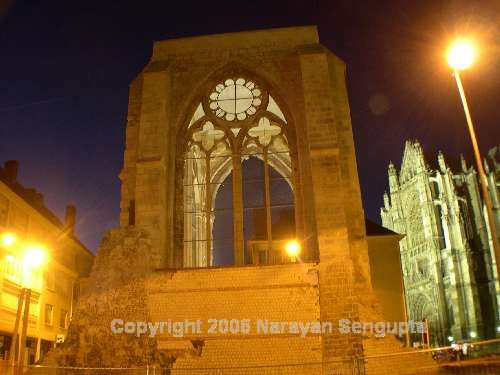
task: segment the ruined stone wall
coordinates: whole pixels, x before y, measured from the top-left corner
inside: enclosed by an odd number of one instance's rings
[[[384,347],[396,352],[401,346],[392,338],[381,340],[350,334],[340,334],[337,328],[323,336],[267,335],[196,334],[177,338],[164,333],[154,340],[110,333],[109,322],[114,318],[148,321],[173,321],[201,319],[207,329],[207,319],[267,319],[279,321],[337,321],[344,318],[356,321],[382,321],[370,284],[367,248],[345,79],[345,65],[320,44],[315,27],[299,27],[174,40],[155,43],[152,60],[132,85],[124,169],[122,173],[121,229],[110,232],[101,246],[86,294],[77,310],[67,343],[58,352],[59,363],[124,367],[139,364],[173,365],[174,373],[282,374],[319,373],[352,374],[363,370],[353,362],[355,358]],[[177,170],[182,134],[203,96],[207,95],[224,70],[240,68],[260,78],[283,111],[292,135],[289,140],[293,163],[295,200],[298,233],[304,244],[303,263],[260,267],[253,266],[198,269],[178,269],[182,264],[182,200],[178,196],[182,186],[182,174]],[[135,206],[135,228],[128,226],[133,206]]]
[[[129,90],[129,100],[125,138],[124,164],[119,176],[122,182],[121,189],[120,212],[120,226],[127,226],[135,221],[135,193],[137,152],[138,134],[141,111],[142,95],[142,77],[138,76],[131,84]]]
[[[150,233],[157,267],[178,267],[182,265],[178,254],[182,252],[181,224],[182,202],[178,195],[182,179],[176,167],[183,131],[201,100],[212,88],[218,72],[226,67],[240,67],[266,82],[269,90],[283,111],[293,135],[290,140],[294,170],[294,188],[297,217],[297,231],[304,244],[304,259],[319,261],[320,318],[325,321],[334,321],[344,317],[359,321],[362,310],[367,321],[379,315],[370,314],[375,304],[369,280],[369,267],[361,200],[345,81],[345,65],[320,44],[316,27],[300,27],[179,39],[155,43],[152,60],[136,80],[141,82],[141,89],[133,92],[133,100],[142,102],[137,118],[136,142],[129,145],[135,148],[136,170],[122,180],[129,185],[135,178],[136,225]],[[334,334],[325,336],[321,342],[322,360],[343,359],[362,354],[362,341],[358,336]],[[235,278],[244,278],[242,269],[236,269]],[[231,294],[228,304],[237,303],[238,299]],[[359,303],[367,305],[360,309]]]
[[[306,122],[299,56],[301,49],[318,43],[318,36],[315,27],[292,28],[229,34],[164,41],[155,43],[152,59],[131,86],[124,168],[120,176],[122,181],[121,224],[128,225],[130,213],[130,202],[135,201],[135,217],[136,225],[150,232],[157,257],[157,267],[181,267],[182,263],[178,258],[183,239],[178,240],[180,224],[177,220],[182,208],[182,201],[176,200],[176,195],[182,184],[182,176],[177,176],[176,163],[183,140],[181,136],[203,96],[207,95],[220,78],[216,73],[227,67],[239,67],[269,84],[269,91],[284,113],[291,131],[302,129],[289,140],[294,160],[294,176],[298,232],[306,241],[304,256],[309,260],[317,260],[317,251],[309,167]],[[295,143],[296,137],[300,144]]]
[[[153,271],[152,251],[148,234],[131,226],[110,231],[102,241],[91,276],[86,282],[74,314],[65,343],[50,353],[44,364],[54,366],[105,368],[153,367],[167,369],[173,374],[351,374],[366,370],[366,374],[382,374],[395,370],[412,372],[412,361],[419,365],[433,363],[428,356],[411,354],[407,357],[375,357],[381,354],[401,352],[403,347],[392,337],[378,338],[372,336],[339,334],[338,320],[345,318],[355,319],[359,310],[352,306],[350,311],[344,300],[333,301],[334,297],[345,297],[353,289],[344,281],[350,277],[339,265],[334,263],[335,269],[323,268],[317,263],[299,263],[265,266],[223,267]],[[175,335],[166,328],[151,338],[146,333],[139,337],[132,333],[111,333],[111,322],[114,318],[126,322],[164,322],[201,321],[200,332],[194,332],[190,329],[182,335]],[[258,320],[273,322],[313,322],[332,321],[333,333],[319,335],[309,331],[304,337],[286,330],[274,333],[257,330]],[[211,334],[208,330],[211,326],[209,319],[249,320],[249,333],[239,329],[234,333],[221,331],[217,328]],[[352,342],[363,344],[363,357],[355,358],[346,351],[355,347]],[[321,288],[321,280],[331,280],[336,283],[336,288]],[[322,270],[333,273],[321,276]],[[328,305],[333,311],[324,311]]]
[[[151,249],[147,234],[130,226],[109,231],[100,245],[91,274],[82,286],[78,304],[75,309],[64,344],[51,352],[45,360],[45,364],[60,366],[81,367],[125,367],[144,366],[157,360],[154,340],[145,336],[138,338],[132,336],[111,333],[110,322],[117,317],[126,321],[149,321],[149,307],[147,301],[147,291],[145,287],[145,277],[152,272]]]

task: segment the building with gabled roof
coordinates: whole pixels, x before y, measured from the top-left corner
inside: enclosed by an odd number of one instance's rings
[[[76,207],[72,205],[67,206],[64,223],[49,209],[43,204],[43,195],[34,189],[23,186],[17,179],[18,162],[10,159],[0,169],[0,237],[9,236],[9,241],[0,241],[0,369],[3,362],[12,355],[19,356],[19,348],[13,355],[12,341],[18,305],[23,288],[28,288],[31,292],[25,352],[25,364],[32,364],[39,360],[58,342],[64,341],[72,315],[74,304],[78,297],[80,279],[89,275],[94,259],[94,254],[80,242],[75,233]],[[27,249],[35,246],[43,250],[44,261],[35,267],[30,267]]]

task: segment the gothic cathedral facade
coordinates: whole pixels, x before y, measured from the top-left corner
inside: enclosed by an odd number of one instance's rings
[[[400,249],[407,309],[410,320],[419,321],[425,319],[429,321],[432,341],[441,345],[448,344],[452,341],[495,337],[500,329],[499,314],[499,289],[494,256],[490,243],[490,234],[485,221],[485,213],[474,167],[468,166],[462,157],[459,171],[452,171],[443,154],[439,152],[436,168],[431,168],[425,159],[422,147],[418,142],[407,141],[399,174],[391,161],[388,168],[389,194],[384,193],[384,207],[380,210],[383,226],[406,236],[400,242]],[[495,158],[500,151],[498,147],[489,152],[486,162],[490,193],[495,207],[494,211],[497,226],[500,218],[498,179],[500,165]]]

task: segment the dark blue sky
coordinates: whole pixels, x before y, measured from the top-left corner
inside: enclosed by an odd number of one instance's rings
[[[469,154],[470,144],[462,111],[453,79],[445,64],[443,50],[455,33],[472,32],[482,41],[481,61],[463,77],[483,152],[500,142],[500,30],[500,3],[496,1],[357,1],[309,0],[225,2],[185,1],[28,1],[17,1],[2,20],[4,7],[0,7],[0,160],[17,159],[21,161],[20,181],[43,192],[47,205],[62,217],[66,203],[75,202],[79,210],[77,232],[85,244],[95,250],[104,230],[117,225],[119,205],[119,173],[122,164],[128,85],[149,59],[153,41],[182,36],[309,24],[318,24],[321,42],[347,62],[351,110],[364,203],[368,218],[379,221],[378,211],[386,184],[386,166],[390,159],[400,164],[405,139],[418,138],[429,152],[440,150],[455,158],[462,152]]]

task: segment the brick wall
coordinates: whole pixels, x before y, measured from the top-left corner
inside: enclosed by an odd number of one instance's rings
[[[169,319],[176,321],[201,319],[203,334],[188,334],[183,338],[175,338],[168,334],[158,336],[158,343],[160,350],[173,352],[188,348],[187,354],[177,359],[174,368],[247,367],[266,365],[260,373],[311,373],[311,366],[304,368],[295,366],[281,367],[287,365],[321,361],[321,339],[319,335],[310,335],[304,338],[291,334],[266,334],[257,332],[257,320],[310,322],[319,320],[318,265],[311,263],[277,266],[195,269],[172,271],[157,271],[147,280],[151,318],[155,322]],[[208,319],[250,319],[250,333],[224,334],[220,333],[208,334]],[[198,351],[194,348],[193,340],[203,340],[202,347]],[[246,373],[251,369],[226,369],[232,373]]]

